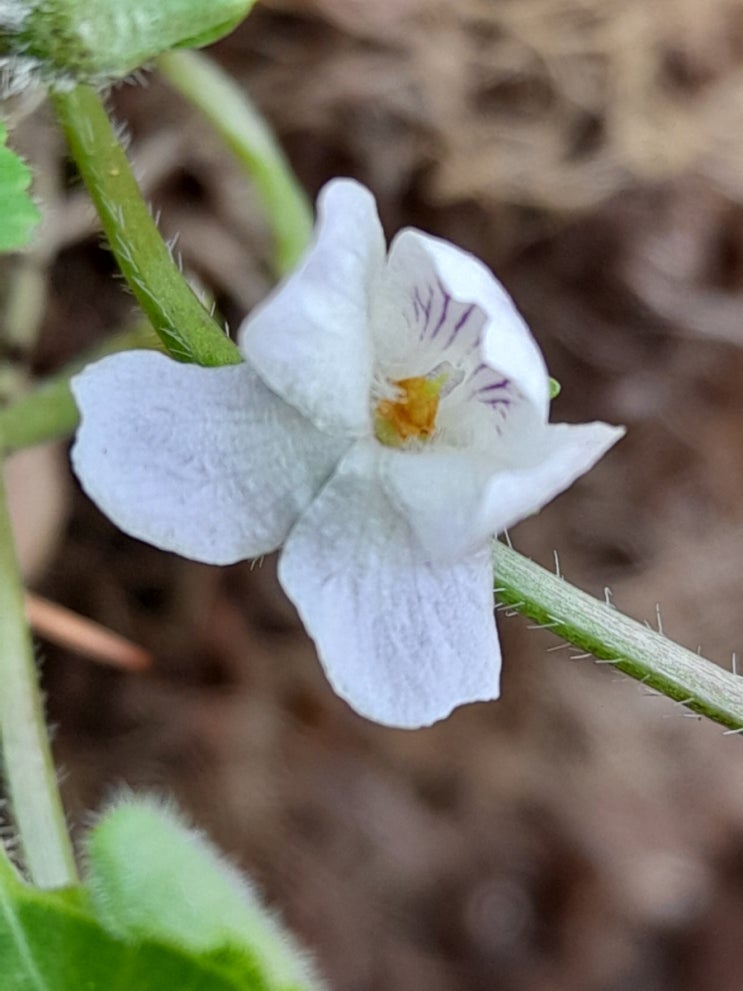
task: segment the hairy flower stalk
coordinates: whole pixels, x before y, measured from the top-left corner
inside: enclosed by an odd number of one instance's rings
[[[370,192],[351,180],[336,180],[322,192],[314,242],[293,274],[247,318],[238,335],[244,364],[207,370],[142,351],[113,356],[87,368],[72,384],[83,419],[72,456],[75,468],[90,497],[126,532],[194,559],[222,565],[282,548],[278,577],[316,643],[320,659],[335,690],[361,713],[384,724],[410,728],[431,723],[465,702],[494,699],[499,694],[500,650],[494,622],[490,545],[492,536],[536,511],[580,476],[623,434],[621,429],[601,424],[549,424],[549,380],[540,350],[507,294],[487,269],[468,253],[418,231],[404,230],[387,249]]]

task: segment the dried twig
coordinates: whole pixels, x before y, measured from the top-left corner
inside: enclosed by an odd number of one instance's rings
[[[27,620],[36,633],[56,644],[70,649],[101,663],[110,665],[132,672],[142,671],[150,667],[152,660],[150,653],[125,638],[90,620],[30,592],[25,593],[25,607]]]

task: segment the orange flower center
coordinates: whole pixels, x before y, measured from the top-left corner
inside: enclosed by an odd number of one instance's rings
[[[413,377],[400,380],[393,383],[399,391],[399,397],[395,399],[384,399],[379,402],[375,411],[375,435],[379,441],[389,446],[400,447],[410,440],[426,440],[433,436],[442,388],[447,378],[445,373],[433,378],[422,376]]]

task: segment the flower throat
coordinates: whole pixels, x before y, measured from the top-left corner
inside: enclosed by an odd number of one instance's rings
[[[446,372],[435,374],[436,370],[432,374],[401,379],[393,383],[398,391],[398,398],[381,400],[376,407],[374,421],[375,437],[386,446],[399,447],[410,441],[427,441],[434,434],[439,404],[443,388],[448,378]]]

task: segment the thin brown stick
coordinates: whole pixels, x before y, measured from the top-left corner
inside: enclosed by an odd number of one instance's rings
[[[150,653],[123,637],[94,622],[66,608],[27,591],[25,595],[25,609],[27,621],[37,634],[60,646],[68,648],[95,661],[129,671],[136,672],[147,669],[152,664],[152,657]]]

